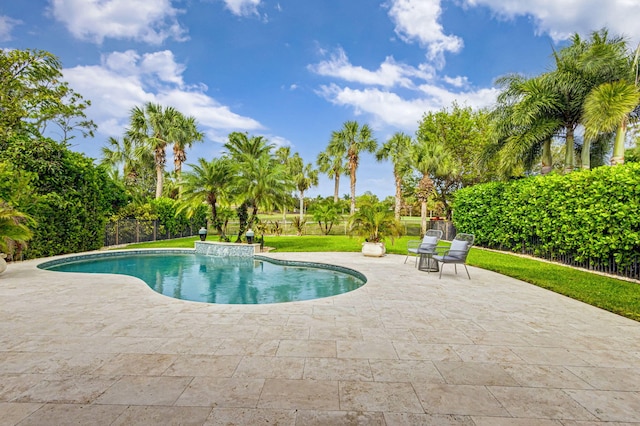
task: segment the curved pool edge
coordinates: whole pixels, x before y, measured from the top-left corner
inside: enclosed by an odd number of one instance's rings
[[[338,265],[318,262],[305,261],[282,259],[259,255],[255,255],[254,259],[267,261],[274,264],[286,266],[306,267],[326,269],[344,273],[355,277],[363,281],[362,285],[360,287],[364,286],[368,280],[366,276],[360,272],[354,269]]]
[[[126,274],[112,274],[106,273],[97,275],[110,275],[130,277],[142,283],[146,289],[158,296],[178,302],[220,306],[243,307],[270,306],[288,304],[309,303],[341,296],[363,289],[369,280],[366,275],[353,268],[332,263],[326,263],[307,260],[295,260],[278,258],[262,255],[254,255],[252,259],[277,265],[284,266],[317,268],[329,270],[349,275],[361,281],[361,283],[357,288],[347,292],[314,299],[295,300],[258,304],[235,304],[215,303],[193,300],[176,298],[157,292],[143,280],[135,276]],[[33,260],[32,267],[37,270],[51,272],[60,272],[47,269],[61,264],[87,260],[121,256],[129,254],[134,255],[177,254],[183,255],[188,254],[200,255],[193,249],[181,248],[165,248],[151,249],[126,249],[66,254]],[[75,274],[85,274],[82,272],[71,272]],[[280,256],[287,253],[279,253]]]
[[[35,265],[38,269],[45,270],[49,270],[46,268],[66,263],[78,261],[109,257],[116,257],[125,253],[132,254],[188,254],[192,253],[195,254],[195,249],[128,249],[126,250],[118,250],[100,251],[62,255],[56,256],[52,259],[45,258],[40,262]]]

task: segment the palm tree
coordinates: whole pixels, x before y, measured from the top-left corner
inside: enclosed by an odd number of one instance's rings
[[[562,130],[562,122],[557,118],[554,109],[557,104],[554,91],[548,79],[538,78],[528,78],[515,74],[503,77],[497,80],[497,85],[504,87],[498,98],[497,106],[491,113],[492,128],[495,141],[487,147],[483,161],[487,161],[497,154],[500,158],[499,167],[503,175],[508,176],[513,175],[515,170],[522,168],[526,170],[532,169],[536,160],[541,157],[542,163],[542,175],[550,172],[552,168],[551,149],[552,138]]]
[[[135,143],[145,147],[153,152],[156,172],[156,188],[155,197],[159,199],[162,195],[164,171],[166,160],[166,149],[167,145],[178,139],[179,130],[182,120],[182,116],[178,111],[171,107],[163,108],[160,104],[148,103],[143,107],[134,107],[131,112],[130,126],[127,132],[127,136],[132,139]]]
[[[347,173],[347,169],[345,162],[345,158],[346,152],[342,149],[345,148],[336,142],[332,141],[338,137],[338,132],[333,131],[332,134],[332,138],[326,150],[319,154],[316,161],[320,172],[326,174],[330,179],[334,179],[334,203],[338,203],[339,199],[339,194],[340,176]]]
[[[279,164],[283,165],[289,174],[291,174],[291,164],[292,160],[291,153],[291,148],[287,146],[283,146],[278,148],[275,152],[275,156],[276,160]],[[282,202],[283,223],[286,224],[286,220],[287,210],[289,206],[290,202],[290,197],[285,197]]]
[[[179,124],[173,144],[174,160],[174,172],[179,180],[183,163],[186,162],[186,149],[192,146],[194,142],[201,142],[205,135],[197,129],[197,124],[194,117],[185,117],[181,115],[179,118]]]
[[[228,141],[224,145],[228,156],[238,161],[245,161],[251,158],[257,158],[264,154],[270,154],[275,145],[271,144],[262,136],[253,136],[249,137],[247,133],[233,132],[228,135]]]
[[[259,208],[264,207],[269,208],[282,202],[293,188],[293,184],[288,180],[285,166],[279,163],[272,154],[273,145],[268,143],[262,136],[250,137],[245,133],[234,132],[229,135],[229,140],[224,146],[227,152],[225,155],[232,159],[237,177],[235,189],[240,211],[240,226],[236,242],[239,242],[247,227],[251,227],[256,219]],[[245,219],[247,207],[252,207],[251,215]]]
[[[313,186],[318,185],[318,171],[314,169],[311,163],[304,164],[303,159],[296,152],[291,159],[291,167],[292,177],[299,194],[299,200],[300,206],[299,219],[302,223],[304,219],[304,192]]]
[[[386,142],[382,146],[376,153],[376,157],[379,162],[385,159],[391,159],[393,166],[393,171],[395,183],[395,204],[394,213],[396,220],[400,220],[400,215],[402,204],[402,189],[403,177],[410,171],[411,159],[411,151],[412,141],[411,137],[403,133],[396,133]]]
[[[7,253],[11,253],[16,246],[25,246],[27,241],[32,237],[33,233],[26,224],[32,219],[25,214],[18,211],[13,207],[5,202],[0,202],[0,252]]]
[[[416,190],[416,197],[421,203],[421,235],[426,234],[426,226],[427,201],[435,191],[435,187],[432,176],[446,176],[454,172],[450,154],[442,144],[433,141],[423,140],[418,140],[417,144],[413,145],[412,156],[412,164],[421,175],[421,179]]]
[[[218,219],[218,206],[221,201],[227,201],[235,178],[232,164],[227,157],[222,157],[207,161],[203,158],[198,158],[198,164],[190,165],[191,170],[181,175],[182,184],[182,198],[185,202],[184,206],[196,206],[205,201],[211,208],[212,224],[216,229],[222,241],[226,238],[224,232],[223,221]]]
[[[351,200],[350,213],[355,214],[356,196],[356,173],[359,163],[359,157],[361,152],[375,152],[377,145],[377,141],[373,138],[371,128],[365,123],[361,128],[357,121],[348,121],[343,124],[342,129],[333,136],[328,148],[329,152],[345,152],[347,161],[350,178],[350,194]]]
[[[121,139],[109,137],[107,141],[107,145],[102,147],[102,155],[101,164],[112,170],[122,170],[125,185],[130,186],[135,185],[140,177],[146,174],[144,169],[148,169],[150,164],[153,164],[153,157],[150,151],[145,149],[139,149],[129,136]]]
[[[357,212],[351,215],[348,222],[350,232],[366,238],[366,242],[375,243],[380,243],[386,237],[395,238],[402,235],[403,228],[399,221],[395,219],[394,215],[385,203],[371,203],[367,202],[362,204]]]
[[[598,138],[598,134],[615,132],[615,138],[611,163],[613,165],[624,163],[624,146],[627,126],[632,112],[640,105],[639,68],[640,44],[633,54],[629,54],[625,40],[621,38],[609,38],[607,31],[603,29],[599,32],[594,32],[591,37],[591,43],[582,58],[582,65],[593,73],[598,75],[600,83],[592,89],[585,100],[584,107],[585,145]]]

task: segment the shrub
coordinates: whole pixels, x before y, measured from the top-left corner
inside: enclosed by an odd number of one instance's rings
[[[535,254],[549,254],[553,256],[571,253],[577,261],[606,261],[612,256],[619,265],[628,264],[640,250],[640,163],[630,163],[614,167],[604,167],[561,175],[540,176],[504,183],[496,182],[465,188],[456,192],[453,221],[458,231],[476,234],[476,244],[488,247],[519,251],[526,245],[535,245]]]

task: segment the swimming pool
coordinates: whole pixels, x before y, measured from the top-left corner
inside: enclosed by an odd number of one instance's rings
[[[106,273],[130,275],[141,279],[156,292],[177,299],[220,304],[264,304],[308,300],[332,296],[355,290],[366,283],[366,277],[358,272],[347,268],[323,264],[275,260],[259,256],[252,258],[230,257],[226,258],[201,255],[186,251],[137,251],[133,252],[102,253],[65,258],[43,263],[38,268],[54,271],[67,272]]]

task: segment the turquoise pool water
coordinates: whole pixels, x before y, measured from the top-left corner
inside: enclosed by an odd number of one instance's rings
[[[65,272],[106,273],[130,275],[140,278],[155,291],[164,295],[178,299],[221,304],[265,304],[316,299],[345,293],[361,287],[367,280],[360,273],[344,268],[328,265],[275,261],[264,258],[222,258],[186,253],[155,253],[151,254],[135,253],[104,254],[103,256],[93,255],[84,259],[80,256],[67,261],[55,261],[40,265],[42,269]]]

